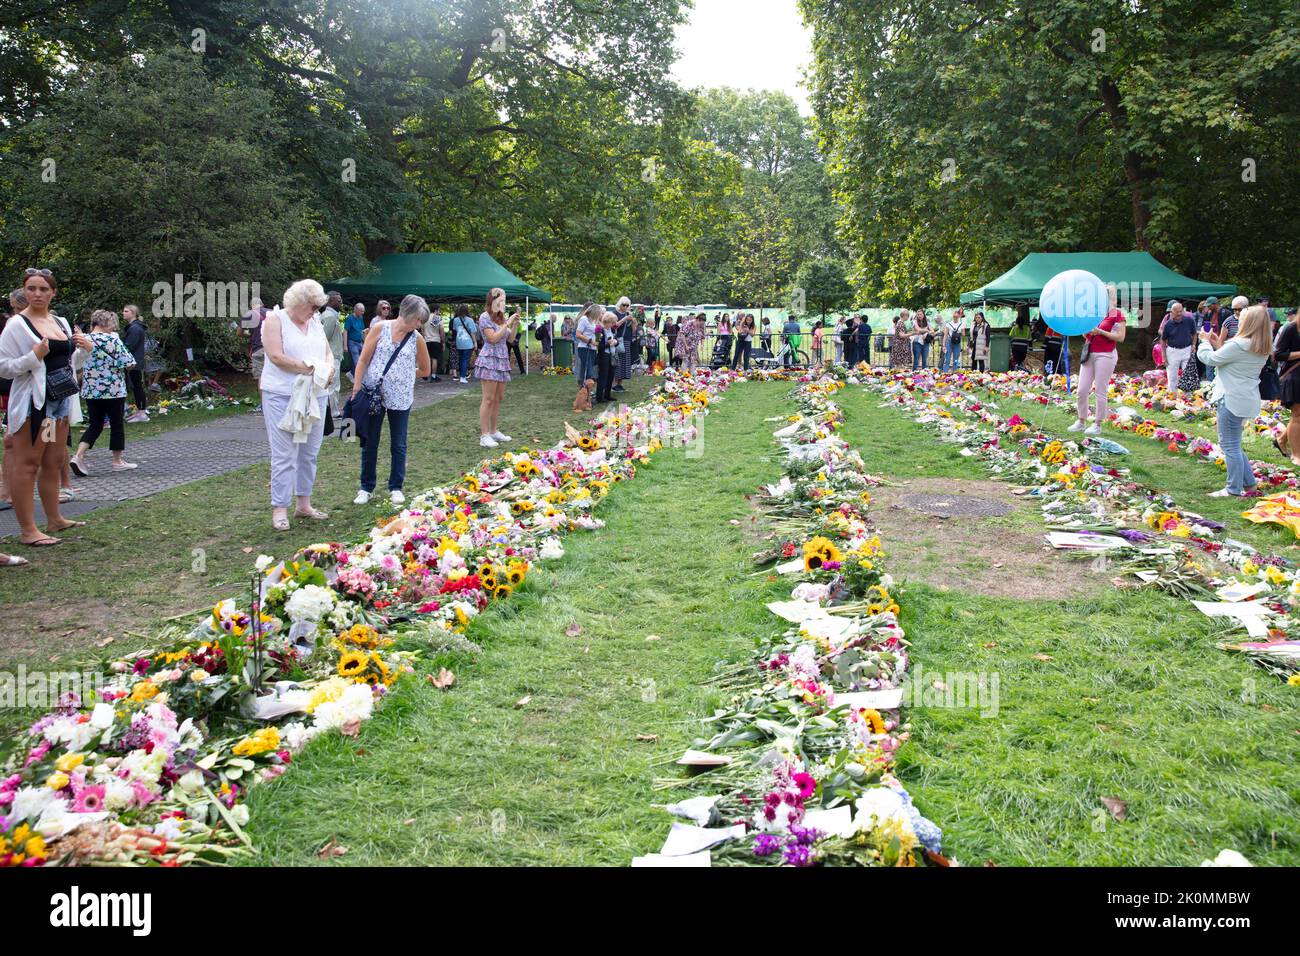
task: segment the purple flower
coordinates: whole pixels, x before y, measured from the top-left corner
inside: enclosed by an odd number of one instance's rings
[[[1120,536],[1131,542],[1142,543],[1152,540],[1153,536],[1145,532],[1134,529],[1119,529],[1117,532]]]
[[[783,860],[785,864],[796,867],[807,867],[812,865],[815,861],[813,852],[811,847],[800,843],[793,843],[786,846],[783,851]]]
[[[780,847],[780,840],[777,836],[770,834],[758,834],[755,839],[755,845],[753,851],[754,855],[760,857],[766,857],[776,852]]]

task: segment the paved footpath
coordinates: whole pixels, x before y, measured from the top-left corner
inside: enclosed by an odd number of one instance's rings
[[[87,455],[89,478],[72,478],[79,497],[60,508],[65,516],[74,517],[124,501],[141,498],[208,477],[224,474],[270,458],[264,419],[259,411],[228,416],[200,425],[177,429],[151,438],[132,441],[128,424],[126,459],[139,464],[139,468],[121,473],[112,471],[107,427],[95,447]],[[448,377],[437,383],[417,382],[414,408],[425,407],[454,396],[476,385],[463,386]],[[0,511],[0,538],[16,535],[19,529],[12,509]],[[44,516],[37,496],[37,523],[43,527]],[[80,426],[74,428],[74,443],[80,434]]]

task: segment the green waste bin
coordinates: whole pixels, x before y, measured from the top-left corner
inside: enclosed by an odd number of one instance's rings
[[[553,340],[552,346],[553,352],[553,364],[558,367],[571,367],[573,356],[573,345],[572,340],[558,338]]]
[[[994,329],[990,331],[989,344],[989,370],[995,372],[1007,372],[1010,367],[1010,334],[1008,329]]]

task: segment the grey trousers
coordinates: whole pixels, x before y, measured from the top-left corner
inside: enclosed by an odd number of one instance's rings
[[[323,436],[326,396],[319,399],[321,417],[306,442],[294,443],[292,434],[279,428],[278,423],[283,419],[291,400],[291,395],[262,392],[262,405],[271,456],[271,497],[273,508],[290,508],[294,496],[305,497],[311,495],[316,473],[317,457]]]

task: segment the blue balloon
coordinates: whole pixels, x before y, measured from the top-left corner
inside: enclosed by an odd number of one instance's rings
[[[1073,269],[1058,273],[1044,285],[1040,296],[1039,313],[1052,329],[1064,336],[1084,334],[1095,328],[1110,309],[1109,289],[1097,276],[1085,270]]]

